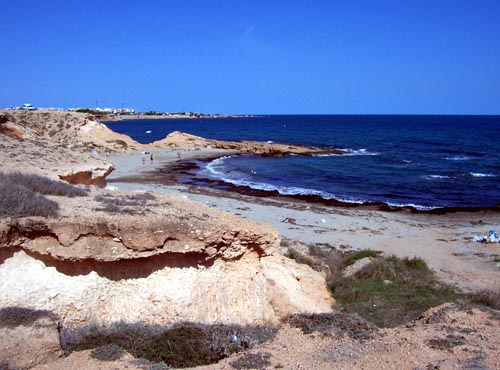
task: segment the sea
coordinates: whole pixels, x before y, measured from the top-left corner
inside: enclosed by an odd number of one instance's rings
[[[315,199],[334,200],[343,204],[384,204],[391,208],[410,207],[417,210],[500,208],[500,116],[440,115],[267,115],[263,116],[223,118],[133,120],[106,123],[112,130],[125,134],[142,143],[148,143],[162,139],[174,130],[212,139],[236,141],[249,140],[343,149],[346,155],[331,155],[268,157],[249,155],[224,156],[205,162],[199,161],[193,172],[194,178],[215,180],[220,188],[220,183],[291,196],[301,195],[301,199]],[[212,181],[199,181],[200,185],[211,186]]]

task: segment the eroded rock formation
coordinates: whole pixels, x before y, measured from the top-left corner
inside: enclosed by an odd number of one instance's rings
[[[49,219],[30,217],[17,220],[3,220],[0,229],[0,243],[3,256],[0,260],[0,288],[3,306],[32,307],[53,312],[68,326],[82,326],[91,324],[108,325],[116,321],[137,322],[164,325],[187,321],[203,323],[222,323],[251,325],[276,322],[287,314],[306,311],[319,312],[329,311],[332,303],[321,275],[307,267],[273,255],[280,241],[277,232],[269,226],[241,218],[177,196],[169,195],[157,195],[158,207],[151,210],[149,215],[109,215],[99,212]]]
[[[293,154],[298,155],[334,154],[340,155],[347,154],[343,150],[332,148],[322,148],[303,146],[275,143],[266,142],[246,141],[237,142],[235,141],[225,141],[208,139],[176,131],[171,133],[164,139],[149,144],[153,147],[180,145],[187,147],[209,147],[219,149],[223,149],[235,151],[242,153],[247,153],[265,156],[281,156]]]

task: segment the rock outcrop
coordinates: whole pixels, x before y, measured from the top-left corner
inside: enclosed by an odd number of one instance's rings
[[[246,141],[237,142],[235,141],[225,141],[208,139],[176,131],[171,133],[164,139],[152,143],[151,146],[156,147],[179,145],[186,147],[209,147],[217,149],[222,149],[264,156],[281,156],[293,154],[298,155],[324,155],[331,154],[342,155],[347,153],[343,150],[332,148],[322,148],[303,146],[275,143],[266,142]]]
[[[58,112],[34,112],[10,111],[1,115],[3,123],[1,127],[0,153],[1,171],[5,172],[18,171],[27,172],[46,176],[53,179],[63,179],[73,184],[104,185],[106,176],[114,170],[113,164],[104,157],[104,150],[111,150],[81,140],[80,130],[87,122],[86,118],[82,115]]]
[[[52,312],[60,318],[65,327],[83,327],[89,325],[107,325],[119,321],[166,325],[182,322],[217,323],[252,325],[277,322],[287,314],[306,311],[317,312],[329,311],[333,302],[327,292],[322,274],[273,254],[279,243],[279,235],[271,227],[235,216],[186,199],[180,196],[158,194],[147,206],[148,215],[110,215],[100,210],[71,217],[71,209],[57,219],[30,217],[14,220],[3,220],[0,229],[0,286],[2,306],[31,307]],[[78,205],[86,203],[79,199]]]

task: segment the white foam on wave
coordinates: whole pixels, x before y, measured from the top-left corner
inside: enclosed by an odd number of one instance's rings
[[[423,178],[428,180],[445,179],[463,179],[470,178],[481,178],[496,177],[498,176],[490,173],[477,173],[471,172],[469,173],[462,174],[442,175],[429,175],[423,176]]]
[[[452,156],[451,157],[447,157],[443,158],[446,160],[455,161],[463,161],[470,160],[471,158],[467,156]]]
[[[496,177],[496,175],[489,173],[475,173],[471,172],[470,175],[473,177],[483,178],[486,177]]]
[[[394,203],[388,202],[387,204],[392,208],[396,208],[411,207],[421,211],[430,211],[436,209],[442,208],[443,207],[431,206],[424,206],[411,203]]]
[[[319,157],[332,157],[353,156],[375,156],[381,154],[377,152],[373,152],[363,148],[361,149],[344,148],[339,150],[346,152],[342,154],[330,153],[332,154],[316,154],[312,156]]]
[[[225,161],[230,158],[235,157],[233,156],[224,156],[216,159],[207,164],[206,167],[207,170],[214,175],[219,176],[220,176],[224,173],[216,169],[218,166],[222,166],[224,162]]]
[[[425,175],[427,176],[423,176],[423,178],[428,180],[441,179],[448,179],[452,178],[452,177],[444,175]]]
[[[218,158],[207,164],[206,168],[212,175],[225,182],[238,186],[246,186],[256,190],[271,191],[276,191],[282,195],[296,195],[315,196],[319,196],[326,200],[333,199],[342,202],[361,204],[364,202],[353,198],[339,197],[330,193],[318,190],[289,186],[280,186],[262,182],[245,179],[241,178],[237,179],[229,177],[225,172],[218,169],[226,160],[233,156],[226,156]]]
[[[346,151],[348,156],[375,156],[381,154],[377,152],[368,151],[370,150],[364,148],[360,149],[343,148],[342,150]]]
[[[217,167],[222,166],[225,161],[234,156],[227,156],[218,158],[207,164],[206,168],[209,172],[220,180],[236,186],[245,186],[255,190],[270,191],[276,191],[281,195],[292,195],[315,196],[319,196],[326,200],[335,200],[341,202],[355,204],[362,204],[370,201],[346,197],[342,197],[328,192],[312,189],[290,186],[280,186],[262,182],[245,179],[238,179],[230,178],[224,171],[220,171]],[[418,210],[425,211],[436,209],[441,207],[424,206],[411,203],[402,204],[398,203],[384,202],[393,208],[412,207]],[[446,176],[432,175],[430,177],[448,178]]]
[[[339,157],[344,155],[342,154],[338,154],[333,153],[329,154],[314,154],[311,156],[316,157]]]

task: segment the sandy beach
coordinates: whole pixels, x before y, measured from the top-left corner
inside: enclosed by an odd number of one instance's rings
[[[108,185],[123,190],[138,190],[168,193],[181,193],[193,200],[254,220],[266,223],[277,229],[282,239],[308,244],[328,244],[337,248],[370,249],[403,257],[423,257],[443,280],[469,291],[500,287],[500,263],[494,260],[500,256],[500,245],[471,242],[474,236],[487,234],[488,230],[500,228],[500,214],[489,211],[452,213],[437,215],[404,211],[390,212],[359,208],[340,208],[303,202],[285,197],[254,197],[216,189],[176,183],[165,169],[174,164],[193,159],[212,158],[232,153],[227,151],[202,148],[198,150],[181,150],[179,159],[176,151],[154,153],[154,162],[150,161],[148,156],[142,164],[142,153],[113,155],[108,158],[115,164],[116,169],[108,178]]]

